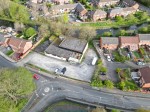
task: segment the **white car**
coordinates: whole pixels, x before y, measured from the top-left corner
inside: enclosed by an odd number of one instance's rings
[[[108,54],[107,59],[107,61],[111,61],[111,58]]]
[[[59,73],[59,69],[57,67],[55,70],[55,74]]]

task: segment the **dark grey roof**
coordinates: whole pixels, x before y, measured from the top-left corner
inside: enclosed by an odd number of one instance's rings
[[[6,38],[5,38],[3,34],[0,33],[0,42],[4,42]]]
[[[119,44],[119,40],[118,37],[101,37],[102,43],[103,44]]]
[[[101,2],[109,2],[114,1],[119,2],[121,0],[98,0]]]
[[[139,34],[139,39],[142,40],[150,40],[150,34]]]
[[[51,7],[51,10],[55,10],[64,9],[68,9],[66,8],[71,9],[75,9],[78,4],[78,3],[74,4],[69,4],[59,5],[55,5]]]
[[[44,51],[48,54],[51,54],[55,56],[66,58],[68,58],[72,56],[73,52],[68,50],[63,49],[53,45],[51,45]]]
[[[82,53],[84,50],[87,44],[87,41],[86,40],[82,40],[77,38],[71,38],[67,37],[69,38],[64,39],[59,46],[59,47],[63,47],[62,48],[77,52]]]
[[[134,5],[135,4],[137,3],[133,0],[123,0],[124,4],[125,3],[130,7]]]
[[[78,3],[76,7],[76,11],[79,12],[83,12],[81,11],[85,10],[85,7],[80,3]]]

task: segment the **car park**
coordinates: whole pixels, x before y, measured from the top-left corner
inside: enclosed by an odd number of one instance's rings
[[[39,80],[39,76],[36,74],[34,74],[33,77],[34,79]]]

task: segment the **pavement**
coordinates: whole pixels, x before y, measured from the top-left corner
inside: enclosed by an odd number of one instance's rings
[[[35,52],[30,55],[30,59],[28,58],[24,59],[27,60],[23,62],[28,63],[29,63],[37,66],[51,72],[54,72],[57,68],[61,70],[65,67],[67,68],[66,72],[62,75],[70,78],[73,78],[79,80],[90,82],[92,76],[95,69],[95,68],[96,67],[91,65],[93,57],[97,56],[96,55],[95,51],[91,50],[93,49],[88,49],[87,54],[86,52],[85,57],[82,63],[80,64],[72,64],[65,61],[60,60],[53,58],[41,55],[42,54],[35,53]]]
[[[11,68],[16,66],[15,63],[13,63],[5,59],[4,57],[0,55],[0,68],[7,67],[7,68]]]
[[[45,78],[40,75],[40,80],[36,80],[36,83],[41,85],[35,93],[34,98],[31,102],[27,102],[30,103],[21,111],[24,112],[40,112],[44,111],[46,107],[47,107],[51,104],[57,101],[65,99],[71,99],[76,101],[80,103],[89,103],[89,104],[94,106],[95,105],[103,106],[112,107],[124,110],[134,110],[141,107],[146,108],[150,108],[150,100],[147,96],[147,98],[142,98],[133,96],[117,94],[113,94],[95,90],[96,89],[88,88],[87,88],[81,85],[80,86],[70,82],[63,80],[65,81],[60,80],[57,78],[49,78],[47,77]]]

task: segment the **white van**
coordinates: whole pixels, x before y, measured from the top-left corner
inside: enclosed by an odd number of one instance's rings
[[[95,65],[97,61],[98,58],[96,57],[94,57],[92,61],[92,65]]]

